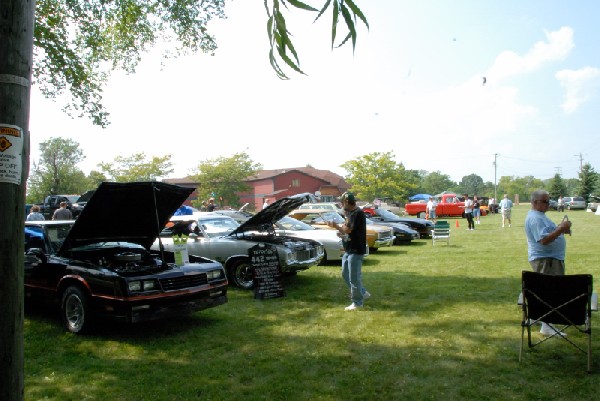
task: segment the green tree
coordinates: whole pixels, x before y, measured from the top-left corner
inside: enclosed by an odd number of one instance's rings
[[[298,55],[291,41],[289,31],[283,15],[280,10],[282,4],[286,9],[290,6],[309,11],[318,12],[315,21],[319,19],[330,6],[333,8],[332,17],[332,29],[331,44],[332,48],[342,46],[350,40],[354,49],[356,45],[357,34],[355,21],[360,20],[369,28],[367,19],[353,0],[327,0],[320,10],[310,6],[298,0],[265,0],[265,6],[268,16],[267,29],[270,46],[269,58],[272,67],[280,79],[289,79],[278,62],[278,57],[289,67],[295,71],[304,74],[300,67]],[[345,23],[348,31],[346,35],[336,47],[337,30],[340,17]]]
[[[225,203],[233,207],[237,207],[241,206],[239,198],[240,193],[248,192],[251,188],[246,182],[247,178],[255,176],[258,171],[262,169],[262,165],[251,160],[247,153],[243,152],[234,154],[230,157],[222,157],[201,162],[191,176],[189,177],[200,185],[197,190],[198,200],[192,203],[194,206],[200,208],[202,201],[214,196],[218,200],[222,199],[221,206]]]
[[[426,175],[423,182],[423,193],[426,193],[434,195],[450,189],[456,186],[456,183],[451,180],[448,174],[443,174],[439,171],[435,171]]]
[[[584,197],[587,202],[589,197],[595,190],[598,177],[592,166],[588,163],[583,165],[581,170],[579,174],[579,186],[577,192],[578,195]]]
[[[66,139],[56,137],[40,143],[40,158],[38,162],[34,162],[31,174],[28,181],[28,188],[27,201],[31,203],[40,202],[48,195],[55,194],[80,194],[89,189],[89,183],[84,173],[76,165],[85,159],[85,157],[77,142],[71,139]]]
[[[545,189],[546,187],[543,181],[532,176],[518,177],[506,176],[502,176],[498,183],[498,197],[500,200],[503,194],[508,194],[511,200],[518,196],[519,202],[528,202],[530,198],[531,193],[537,189]]]
[[[102,104],[102,92],[112,70],[118,69],[134,73],[143,53],[161,43],[167,44],[163,57],[168,58],[201,52],[213,55],[217,48],[216,38],[209,33],[208,25],[211,20],[225,18],[225,0],[170,0],[124,0],[102,1],[52,0],[38,0],[36,3],[33,74],[42,92],[51,99],[62,94],[69,94],[70,100],[63,109],[69,114],[90,117],[96,125],[107,126],[109,113]],[[270,47],[269,60],[277,76],[283,79],[288,78],[282,67],[286,65],[301,74],[299,57],[291,41],[291,36],[282,11],[294,8],[316,13],[316,22],[329,8],[332,12],[332,48],[335,44],[339,22],[345,23],[348,33],[340,42],[337,47],[351,41],[353,48],[356,44],[357,34],[355,22],[360,19],[368,29],[368,21],[353,0],[326,0],[320,10],[297,0],[265,0],[264,5],[268,17],[267,30]]]
[[[428,172],[425,170],[404,170],[408,181],[414,185],[413,189],[409,193],[409,197],[415,194],[422,193],[426,192],[424,188],[425,177],[427,176]]]
[[[560,174],[556,173],[552,179],[547,183],[549,189],[548,190],[551,199],[557,199],[561,196],[567,196],[567,188]]]
[[[88,175],[88,180],[90,184],[90,188],[96,188],[103,182],[109,181],[109,179],[102,173],[96,170],[92,170]]]
[[[111,162],[103,162],[98,164],[100,176],[107,177],[109,181],[121,182],[144,181],[155,181],[162,177],[167,176],[173,172],[171,159],[172,155],[158,156],[152,156],[149,160],[143,151],[129,156],[118,156]]]
[[[376,198],[388,198],[396,200],[408,198],[409,194],[417,186],[414,182],[414,175],[408,174],[402,163],[397,163],[394,159],[393,152],[375,152],[346,162],[340,166],[348,172],[346,179],[351,186],[351,189],[359,199],[364,200],[371,201]]]
[[[470,196],[482,194],[484,189],[484,184],[483,179],[479,176],[475,174],[471,174],[467,176],[463,176],[461,181],[459,184],[460,192],[463,193],[469,194]]]
[[[567,188],[567,196],[574,196],[578,193],[580,185],[580,180],[576,178],[570,178],[564,180]]]

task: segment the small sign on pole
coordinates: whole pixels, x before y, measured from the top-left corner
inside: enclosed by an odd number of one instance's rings
[[[22,167],[23,137],[23,130],[19,127],[12,125],[4,124],[0,124],[0,182],[12,183],[15,184],[20,185],[21,181]]]
[[[281,270],[276,247],[272,245],[262,244],[258,244],[249,250],[249,255],[253,269],[254,295],[254,299],[265,299],[281,297],[285,296],[282,280]]]

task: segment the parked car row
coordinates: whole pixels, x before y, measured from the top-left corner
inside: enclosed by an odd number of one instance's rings
[[[248,250],[258,243],[271,244],[276,247],[282,274],[293,274],[317,265],[327,256],[322,242],[307,237],[301,237],[296,233],[288,233],[275,225],[290,212],[311,199],[305,194],[300,194],[278,200],[240,224],[231,217],[217,212],[197,212],[192,215],[173,216],[151,248],[155,250],[162,248],[173,252],[175,244],[174,236],[181,235],[187,237],[187,250],[190,255],[199,255],[210,258],[222,263],[232,284],[242,288],[249,289],[253,287],[253,269]],[[329,257],[335,257],[335,251],[330,251]]]
[[[342,242],[336,231],[327,226],[326,221],[344,222],[344,218],[336,208],[316,209],[313,202],[308,209],[301,206],[313,199],[307,193],[283,198],[256,213],[195,212],[191,215],[173,215],[193,189],[158,182],[102,183],[92,195],[76,221],[25,222],[25,292],[27,302],[51,301],[58,305],[65,329],[73,333],[87,333],[107,319],[133,323],[180,315],[218,306],[227,302],[227,290],[230,283],[246,290],[254,287],[254,272],[250,249],[259,244],[270,244],[275,247],[282,274],[292,275],[328,261],[340,261],[344,252]],[[367,253],[396,244],[407,243],[424,235],[430,222],[420,219],[408,219],[417,229],[383,215],[367,219]],[[134,223],[121,206],[131,199],[139,200]]]

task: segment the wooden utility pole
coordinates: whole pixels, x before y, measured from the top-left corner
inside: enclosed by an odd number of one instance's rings
[[[25,198],[25,186],[28,175],[29,161],[29,126],[30,86],[32,70],[35,0],[0,0],[0,303],[2,310],[0,314],[0,401],[22,401],[24,397],[24,333],[23,326],[24,302],[23,269]]]

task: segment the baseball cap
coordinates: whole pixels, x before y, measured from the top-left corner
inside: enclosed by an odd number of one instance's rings
[[[341,195],[340,200],[343,201],[355,202],[355,195],[351,192],[347,191]]]

